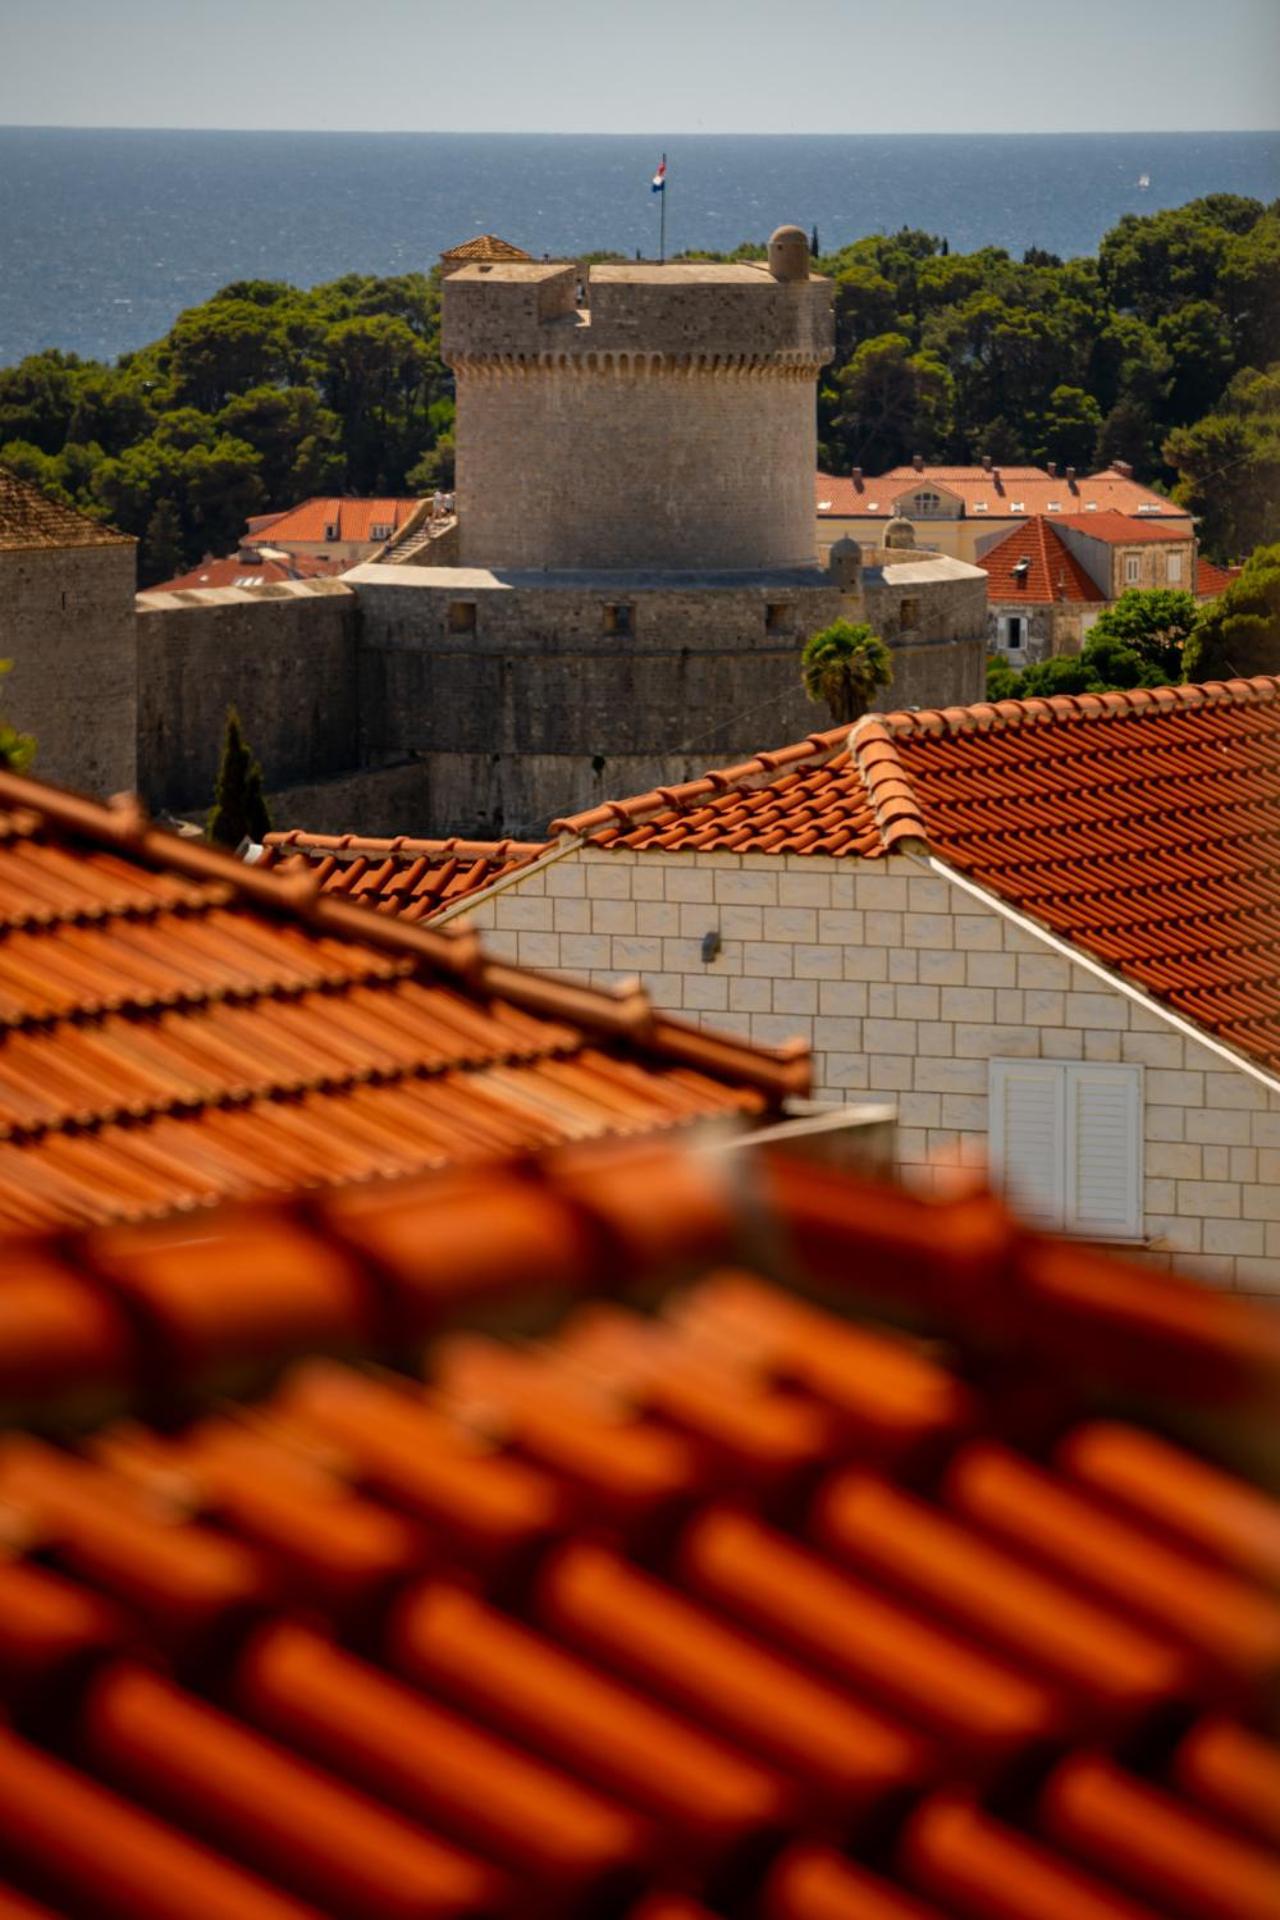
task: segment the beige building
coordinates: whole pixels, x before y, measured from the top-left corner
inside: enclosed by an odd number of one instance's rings
[[[816,492],[819,549],[824,550],[843,534],[875,543],[878,527],[897,516],[914,523],[918,545],[974,563],[986,547],[1034,515],[1066,520],[1078,515],[1118,515],[1143,527],[1158,520],[1189,538],[1193,535],[1192,517],[1169,500],[1133,480],[1132,468],[1120,460],[1098,473],[1080,476],[1073,467],[1003,467],[990,461],[965,467],[931,464],[919,459],[874,478],[857,469],[849,476],[817,475]]]
[[[1280,1292],[1280,970],[1271,921],[1275,872],[1280,860],[1280,680],[1261,680],[874,718],[689,783],[563,820],[546,850],[452,911],[467,911],[513,959],[607,983],[638,973],[656,1003],[770,1044],[802,1039],[814,1050],[817,1093],[897,1104],[903,1170],[927,1185],[944,1169],[992,1164],[996,1178],[1033,1220],[1135,1250],[1240,1289]]]

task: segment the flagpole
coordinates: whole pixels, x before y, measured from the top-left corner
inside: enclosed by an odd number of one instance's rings
[[[663,180],[660,196],[660,264],[665,263],[665,224],[666,202],[666,156],[665,151],[662,156]]]

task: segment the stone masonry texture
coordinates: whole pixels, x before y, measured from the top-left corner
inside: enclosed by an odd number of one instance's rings
[[[504,956],[607,984],[637,973],[658,1007],[772,1045],[799,1035],[813,1047],[816,1096],[837,1101],[887,1100],[899,1110],[899,1158],[905,1176],[927,1189],[940,1165],[981,1166],[987,1155],[989,1061],[993,1058],[1122,1061],[1143,1066],[1144,1206],[1149,1257],[1221,1285],[1280,1295],[1280,1095],[916,860],[908,856],[861,862],[811,856],[621,853],[583,848],[470,905],[468,915]],[[702,939],[713,930],[722,942],[713,961],[702,960]]]

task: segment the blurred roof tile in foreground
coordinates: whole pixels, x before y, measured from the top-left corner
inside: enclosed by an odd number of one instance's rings
[[[1263,1728],[1280,1661],[1280,1509],[1256,1478],[1280,1380],[1280,1330],[1264,1309],[1020,1229],[985,1195],[928,1203],[772,1149],[694,1154],[654,1140],[558,1150],[553,1156],[168,1220],[7,1242],[0,1301],[0,1505],[10,1551],[0,1570],[0,1916],[53,1910],[105,1920],[366,1920],[1271,1920],[1280,1899],[1280,1757]]]

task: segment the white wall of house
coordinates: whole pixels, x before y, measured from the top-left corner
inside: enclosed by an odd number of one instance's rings
[[[875,861],[788,855],[617,853],[575,847],[467,908],[493,949],[524,964],[577,974],[602,985],[638,973],[657,1006],[771,1045],[800,1035],[813,1047],[816,1093],[835,1100],[892,1099],[898,1106],[903,1173],[928,1187],[939,1165],[987,1161],[993,1060],[1128,1065],[1141,1072],[1109,1077],[1112,1085],[1136,1085],[1142,1166],[1135,1167],[1142,1242],[1179,1269],[1250,1291],[1280,1293],[1280,1095],[1224,1053],[1185,1035],[1172,1021],[910,855]],[[713,958],[703,959],[703,939],[714,932],[721,943]],[[1105,1104],[1104,1075],[1088,1082]]]

